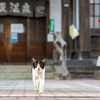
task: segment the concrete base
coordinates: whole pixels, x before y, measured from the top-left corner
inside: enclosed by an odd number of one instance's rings
[[[55,79],[62,80],[63,78],[62,73],[62,69],[60,65],[56,65],[54,66],[55,70]],[[71,74],[68,73],[66,77],[66,80],[71,80]]]
[[[100,80],[100,71],[95,71],[94,74],[94,79],[99,80]]]

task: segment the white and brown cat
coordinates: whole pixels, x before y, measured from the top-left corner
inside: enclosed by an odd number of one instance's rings
[[[32,64],[33,62],[32,71],[32,77],[34,85],[35,91],[39,90],[39,93],[43,93],[44,91],[43,90],[44,86],[45,74],[45,59],[44,59],[40,61],[36,60],[33,58],[32,59]]]

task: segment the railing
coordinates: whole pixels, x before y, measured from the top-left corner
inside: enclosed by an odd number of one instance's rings
[[[54,38],[53,45],[54,43],[53,52],[53,59],[56,65],[57,63],[58,65],[58,56],[60,55],[62,58],[62,79],[64,79],[65,80],[68,73],[69,75],[69,72],[67,68],[66,62],[67,54],[66,56],[67,48],[67,44],[56,32],[52,33],[54,34]]]

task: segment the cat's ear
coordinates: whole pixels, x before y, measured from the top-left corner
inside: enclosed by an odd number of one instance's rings
[[[43,59],[42,62],[45,63],[45,59]]]
[[[32,59],[32,63],[35,63],[36,61],[33,57]]]

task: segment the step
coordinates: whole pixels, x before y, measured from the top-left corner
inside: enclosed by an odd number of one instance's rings
[[[67,60],[66,62],[68,66],[93,66],[93,61],[91,60]],[[62,63],[62,61],[59,61],[59,65],[63,64]]]
[[[15,65],[5,66],[7,65],[3,66],[4,65],[0,66],[0,73],[3,73],[1,72],[6,73],[8,72],[9,73],[15,72],[13,73],[19,73],[17,72],[22,73],[20,72],[26,73],[24,72],[28,73],[31,72],[31,67],[33,66],[29,65],[31,66],[27,65],[29,66],[25,65]],[[46,65],[45,68],[46,68],[46,72],[54,72],[54,67],[49,65]]]
[[[98,70],[94,72],[94,79],[99,80],[100,80],[100,71]]]
[[[0,73],[0,79],[31,79],[32,77],[32,73]],[[49,72],[45,73],[45,78],[48,79],[54,79],[54,74],[56,73],[52,73]]]
[[[31,73],[0,73],[0,79],[30,79],[31,77]]]
[[[50,65],[46,65],[45,68],[46,68],[46,72],[55,72],[54,66]]]
[[[53,65],[54,62],[53,59],[46,59],[46,65]]]
[[[92,60],[68,60],[67,63],[67,65],[71,65],[78,66],[76,65],[83,66],[81,65],[86,66],[92,66],[93,64]]]
[[[24,72],[24,73],[27,72],[31,72],[31,66],[24,66],[20,65],[22,66],[18,65],[16,66],[12,65],[14,66],[10,65],[12,66],[0,66],[0,73],[10,73],[14,72],[12,73]]]
[[[32,66],[30,65],[4,65],[0,66],[0,79],[28,79],[32,78],[31,70]],[[54,67],[50,65],[46,65],[45,67],[46,69],[45,78],[48,79],[53,79],[54,77]]]

